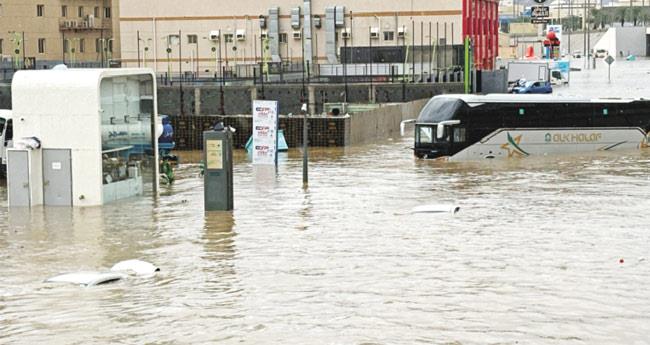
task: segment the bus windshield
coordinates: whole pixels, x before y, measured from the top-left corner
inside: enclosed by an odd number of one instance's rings
[[[463,102],[461,99],[439,96],[431,99],[424,107],[420,113],[417,122],[420,123],[429,123],[433,124],[452,119],[458,109],[462,106]]]

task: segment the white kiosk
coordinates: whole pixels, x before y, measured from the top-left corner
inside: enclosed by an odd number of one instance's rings
[[[13,121],[14,125],[14,148],[8,150],[7,180],[8,184],[9,206],[95,206],[142,194],[147,190],[158,192],[158,156],[157,133],[157,103],[155,74],[149,69],[67,69],[58,67],[52,70],[20,71],[14,76],[12,86]]]

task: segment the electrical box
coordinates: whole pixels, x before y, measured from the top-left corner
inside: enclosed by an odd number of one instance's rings
[[[350,39],[351,37],[351,28],[344,28],[341,32],[341,38],[345,40]]]
[[[210,40],[215,41],[219,41],[220,39],[220,30],[212,30],[214,31],[210,31],[209,36]]]
[[[315,28],[319,29],[323,26],[322,25],[321,17],[317,15],[313,17],[313,21],[314,25]]]
[[[402,27],[398,27],[397,32],[397,37],[400,38],[405,38],[406,34],[407,31],[405,26],[400,26]]]
[[[237,41],[244,41],[246,37],[246,31],[243,29],[237,29],[236,32],[236,37]]]
[[[372,27],[370,30],[370,38],[373,39],[379,39],[380,32],[380,28],[376,27]]]
[[[301,31],[293,31],[293,39],[297,40],[301,39],[302,35]]]
[[[204,177],[204,197],[205,211],[226,211],[233,210],[234,206],[233,197],[233,162],[232,153],[233,133],[228,127],[220,131],[207,131],[203,133],[204,155],[204,162],[205,166]]]

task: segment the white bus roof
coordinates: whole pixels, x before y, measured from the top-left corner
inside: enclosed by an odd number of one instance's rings
[[[624,98],[590,98],[571,96],[543,95],[544,94],[494,94],[482,95],[460,94],[447,94],[436,96],[437,97],[453,98],[462,100],[470,106],[477,106],[486,103],[630,103],[640,99]]]

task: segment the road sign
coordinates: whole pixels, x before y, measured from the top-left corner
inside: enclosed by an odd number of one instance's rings
[[[615,59],[610,55],[609,55],[603,60],[609,65],[611,65],[614,61],[615,63]]]
[[[550,8],[547,6],[534,6],[532,7],[531,8],[531,18],[546,18],[550,16]]]

